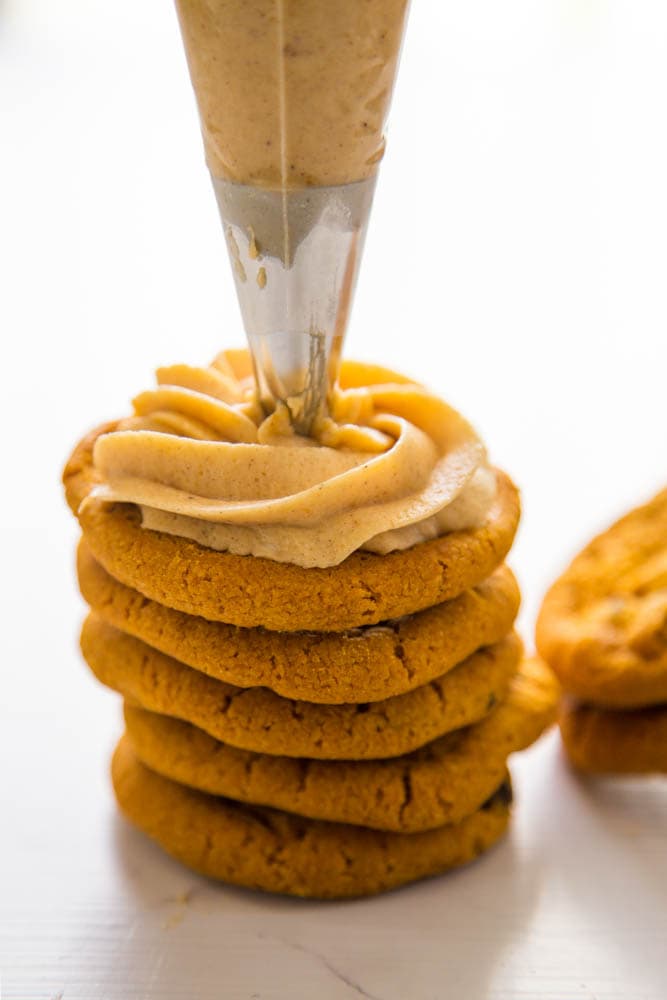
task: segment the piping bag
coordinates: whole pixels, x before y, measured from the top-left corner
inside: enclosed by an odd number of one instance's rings
[[[309,436],[328,411],[328,402],[335,384],[384,143],[383,132],[394,82],[409,0],[175,0],[200,118],[206,155],[229,252],[244,326],[252,356],[259,398],[267,415],[284,405],[295,432]]]

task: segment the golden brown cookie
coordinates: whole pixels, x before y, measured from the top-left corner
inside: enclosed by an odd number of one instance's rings
[[[581,700],[612,708],[632,708],[667,702],[667,490],[663,490],[650,502],[632,511],[595,539],[580,553],[546,595],[537,623],[536,638],[538,650],[557,673],[565,689]]]
[[[515,633],[496,645],[480,650],[446,675],[406,694],[373,703],[334,705],[321,705],[285,699],[264,688],[242,689],[213,679],[182,664],[118,630],[91,613],[84,623],[81,639],[83,655],[99,680],[142,707],[190,722],[222,741],[239,748],[267,754],[324,759],[372,759],[396,756],[409,752],[443,734],[481,719],[504,696],[521,655],[521,643]]]
[[[337,631],[371,624],[412,613],[453,598],[484,580],[500,565],[512,544],[519,518],[519,493],[506,475],[498,471],[498,493],[485,523],[479,529],[452,532],[404,551],[381,555],[356,551],[337,567],[307,569],[262,558],[213,551],[188,540],[141,528],[139,508],[130,504],[106,504],[95,500],[80,511],[80,505],[96,481],[91,452],[97,437],[116,426],[110,423],[95,430],[76,447],[62,475],[68,501],[79,520],[87,543],[95,559],[116,579],[162,605],[211,620],[246,627],[260,626],[279,631]]]
[[[449,602],[399,620],[340,633],[277,633],[262,629],[244,629],[192,616],[164,607],[114,580],[93,558],[82,539],[78,554],[78,575],[82,594],[94,611],[108,623],[192,667],[228,683],[241,687],[266,686],[282,696],[327,704],[379,700],[411,690],[447,672],[479,648],[501,640],[511,629],[519,606],[519,591],[511,571],[503,565],[486,581]]]
[[[481,722],[440,738],[409,755],[380,761],[322,761],[255,754],[220,743],[195,726],[129,705],[125,706],[126,735],[136,756],[148,767],[168,778],[201,791],[255,805],[265,805],[308,817],[398,832],[416,832],[458,822],[479,809],[503,780],[508,755],[532,744],[555,717],[558,688],[554,676],[544,664],[526,660],[512,685],[505,701]]]
[[[607,710],[564,700],[559,713],[561,735],[569,758],[574,767],[584,772],[603,774],[607,773],[628,774],[667,773],[667,705],[633,710]]]
[[[507,827],[512,789],[507,780],[479,811],[459,823],[415,834],[386,833],[345,824],[325,823],[262,807],[252,807],[198,792],[156,774],[138,761],[125,738],[116,749],[112,765],[112,777],[117,800],[126,817],[179,861],[203,875],[250,888],[304,897],[331,898],[370,895],[468,863],[497,842]]]

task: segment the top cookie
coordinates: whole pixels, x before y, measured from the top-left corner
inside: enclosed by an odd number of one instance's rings
[[[93,501],[79,514],[80,505],[96,481],[91,455],[96,438],[114,427],[111,423],[95,430],[77,446],[67,464],[63,476],[68,502],[80,521],[84,536],[93,556],[113,577],[161,604],[189,614],[244,627],[262,626],[270,630],[287,631],[307,630],[334,631],[368,625],[418,611],[455,597],[484,579],[501,563],[512,544],[519,518],[519,494],[507,476],[498,471],[498,492],[484,525],[474,530],[454,531],[409,549],[382,555],[357,551],[337,566],[325,569],[300,567],[260,558],[215,551],[189,540],[141,528],[139,510],[133,505]]]
[[[667,701],[667,488],[646,504],[633,510],[596,538],[581,552],[547,594],[538,618],[536,636],[538,650],[556,672],[566,690],[582,700],[613,708],[634,708]]]

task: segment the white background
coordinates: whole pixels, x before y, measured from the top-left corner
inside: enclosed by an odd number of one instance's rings
[[[518,801],[512,834],[505,844],[468,870],[375,900],[324,905],[276,899],[209,885],[171,862],[115,816],[106,763],[120,726],[118,701],[91,681],[75,650],[81,607],[71,571],[76,529],[59,495],[59,470],[77,436],[98,421],[121,414],[160,363],[206,361],[220,348],[243,339],[173,10],[168,0],[0,0],[0,332],[2,339],[2,772],[0,837],[3,998],[86,1000],[145,998],[371,1000],[567,1000],[664,1000],[666,994],[667,794],[663,781],[582,783],[566,771],[555,732],[516,762]],[[513,560],[526,593],[522,621],[527,641],[542,592],[589,534],[663,485],[666,477],[667,270],[667,11],[661,0],[415,0],[346,353],[401,367],[447,396],[478,424],[496,461],[509,469],[522,488],[525,513]]]

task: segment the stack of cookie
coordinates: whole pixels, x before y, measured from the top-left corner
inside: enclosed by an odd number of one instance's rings
[[[232,883],[302,896],[333,897],[372,894],[468,862],[495,843],[507,827],[511,797],[507,756],[531,744],[552,720],[557,696],[555,679],[540,662],[523,660],[521,642],[512,630],[520,599],[515,580],[503,561],[511,545],[519,517],[518,494],[508,478],[498,471],[498,494],[481,528],[452,532],[404,551],[381,555],[357,551],[332,569],[311,569],[209,549],[186,539],[142,528],[139,509],[129,503],[82,502],[96,481],[91,449],[105,426],[80,443],[63,475],[68,499],[84,531],[78,558],[79,585],[91,611],[83,626],[82,651],[95,676],[124,697],[126,730],[113,759],[113,781],[119,804],[128,818],[182,862],[203,873]]]
[[[667,773],[667,489],[649,502],[628,514],[591,542],[578,556],[546,595],[538,621],[536,636],[538,649],[560,678],[565,694],[560,711],[560,728],[566,751],[575,768],[587,773]]]

